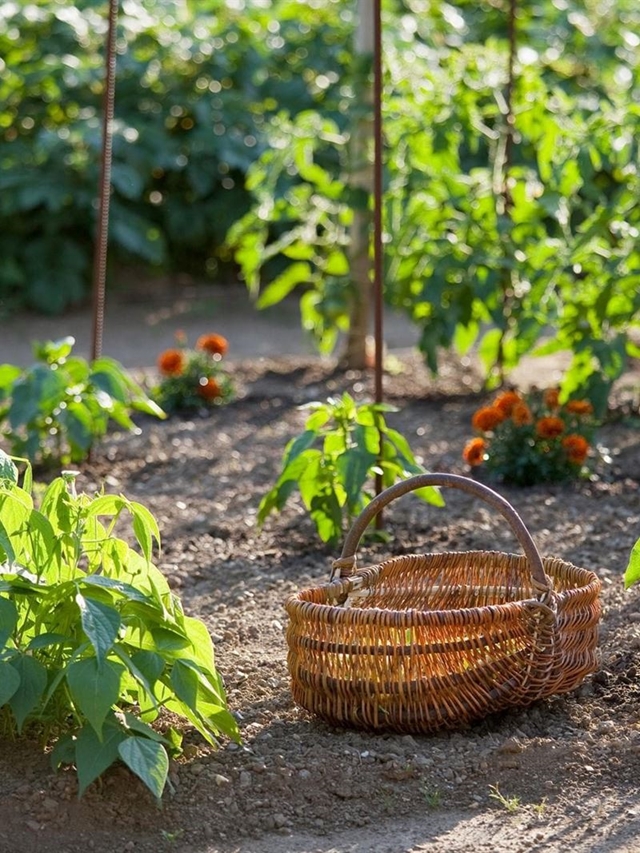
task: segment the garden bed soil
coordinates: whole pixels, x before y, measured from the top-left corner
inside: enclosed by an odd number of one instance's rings
[[[140,435],[113,433],[100,445],[91,464],[83,466],[79,486],[89,492],[103,483],[147,505],[159,520],[164,544],[157,562],[189,613],[205,621],[214,639],[218,664],[242,733],[242,746],[223,741],[215,751],[188,730],[184,756],[171,763],[169,788],[159,809],[145,787],[123,767],[113,768],[79,800],[73,771],[53,773],[37,744],[23,741],[2,742],[0,754],[0,852],[5,853],[102,853],[176,851],[183,853],[407,853],[559,851],[610,853],[640,851],[640,590],[623,591],[622,575],[640,527],[640,452],[637,421],[627,417],[608,422],[598,434],[602,449],[594,479],[566,485],[500,489],[525,520],[541,552],[596,571],[603,582],[602,668],[575,692],[537,703],[528,709],[494,715],[463,730],[432,735],[375,734],[332,728],[291,703],[286,663],[284,599],[291,593],[325,579],[335,552],[320,544],[311,521],[295,501],[258,531],[255,514],[261,497],[275,480],[285,443],[300,431],[305,417],[298,405],[346,389],[359,398],[371,398],[371,377],[354,373],[337,373],[327,361],[281,358],[233,363],[239,399],[209,416],[142,422]],[[393,359],[384,394],[400,408],[388,421],[402,431],[429,470],[466,473],[459,453],[470,434],[470,414],[484,399],[471,365],[445,364],[436,382],[427,374],[418,358],[407,352]],[[446,494],[446,508],[434,509],[409,496],[395,503],[384,517],[392,542],[367,547],[365,559],[428,550],[518,550],[511,533],[490,508],[461,493]],[[629,374],[623,394],[635,396],[639,379]]]

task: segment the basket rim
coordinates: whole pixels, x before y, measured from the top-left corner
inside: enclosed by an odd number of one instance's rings
[[[385,608],[364,608],[353,605],[345,607],[337,602],[341,597],[371,586],[383,569],[388,565],[412,558],[494,556],[526,562],[526,555],[496,551],[477,550],[465,551],[432,552],[421,554],[412,553],[394,556],[369,565],[360,567],[350,576],[320,583],[289,595],[283,605],[291,617],[296,612],[312,610],[316,620],[323,623],[356,622],[361,625],[374,624],[379,625],[381,614],[394,619],[394,627],[409,627],[419,622],[421,626],[442,625],[445,617],[459,625],[485,623],[499,624],[513,618],[524,610],[537,610],[549,617],[556,617],[557,604],[564,604],[577,596],[597,597],[601,589],[601,581],[593,571],[579,567],[555,556],[542,558],[545,571],[553,566],[574,571],[580,574],[585,584],[576,588],[553,593],[553,607],[547,606],[536,597],[516,599],[501,603],[469,607],[429,610],[418,607],[401,609]],[[325,592],[335,603],[310,601],[302,596],[314,592]]]

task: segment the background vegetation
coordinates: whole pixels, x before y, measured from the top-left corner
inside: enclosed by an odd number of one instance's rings
[[[516,9],[516,44],[513,79],[509,78],[508,2],[390,0],[385,6],[386,248],[386,296],[421,328],[421,349],[435,370],[439,348],[455,346],[461,353],[476,343],[494,384],[552,327],[558,334],[548,348],[570,349],[575,355],[565,390],[587,392],[600,407],[627,357],[639,354],[632,339],[640,304],[638,135],[639,125],[640,10],[634,0],[550,0]],[[346,328],[354,293],[347,249],[354,213],[368,203],[351,179],[356,168],[349,154],[349,132],[362,115],[363,66],[354,60],[352,42],[357,4],[351,0],[237,0],[233,3],[126,0],[120,18],[111,245],[116,261],[215,275],[233,257],[265,305],[300,287],[304,322],[327,351],[333,346],[337,328]],[[4,4],[0,39],[0,299],[5,306],[23,304],[54,312],[81,298],[87,287],[97,169],[105,4],[93,0]],[[513,106],[512,146],[506,156],[509,88]]]

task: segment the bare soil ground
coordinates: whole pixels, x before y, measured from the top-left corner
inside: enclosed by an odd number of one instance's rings
[[[260,499],[276,478],[284,444],[302,428],[300,404],[347,388],[359,398],[371,396],[370,376],[334,373],[332,363],[298,357],[237,361],[232,365],[240,389],[239,399],[208,417],[141,422],[141,435],[113,433],[101,445],[93,463],[82,468],[81,487],[89,492],[101,482],[146,504],[160,521],[164,547],[157,561],[189,612],[205,621],[215,641],[217,661],[243,735],[242,747],[223,742],[216,752],[189,732],[185,756],[171,764],[171,785],[160,810],[139,781],[123,768],[114,768],[79,801],[73,772],[53,773],[37,744],[20,741],[0,744],[0,853],[102,853],[174,851],[181,853],[463,853],[539,851],[589,853],[640,852],[640,590],[623,591],[622,576],[632,546],[640,533],[640,452],[637,419],[610,420],[598,434],[603,449],[593,480],[566,486],[500,489],[524,518],[541,552],[596,571],[603,581],[602,666],[577,692],[488,718],[464,730],[433,735],[372,734],[332,728],[292,704],[287,681],[284,601],[289,593],[326,579],[334,553],[322,546],[309,519],[296,502],[258,531],[254,520]],[[394,364],[401,371],[385,377],[386,395],[400,410],[390,418],[430,470],[466,473],[459,453],[470,432],[470,415],[483,399],[473,369],[445,363],[437,381],[406,351]],[[392,506],[385,519],[394,541],[365,548],[364,559],[431,550],[518,549],[491,509],[454,492],[443,509],[433,509],[408,496]],[[618,399],[636,397],[640,378],[630,374]]]

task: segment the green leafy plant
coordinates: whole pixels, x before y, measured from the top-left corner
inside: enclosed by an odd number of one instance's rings
[[[153,389],[152,394],[160,406],[167,412],[189,411],[212,407],[230,401],[234,392],[232,380],[221,363],[228,348],[228,341],[222,336],[214,333],[201,335],[196,342],[195,349],[191,349],[186,346],[186,337],[179,331],[176,335],[176,347],[165,350],[159,355],[157,364],[161,377],[160,383]]]
[[[629,561],[624,574],[624,581],[625,589],[627,589],[640,581],[640,539],[638,539],[633,547],[629,557]]]
[[[490,792],[489,797],[497,801],[508,813],[512,814],[518,811],[521,805],[521,801],[519,797],[515,796],[506,796],[501,793],[498,786],[489,785]]]
[[[165,0],[129,0],[119,19],[113,154],[110,244],[113,260],[129,267],[171,268],[214,275],[221,260],[217,251],[229,226],[247,210],[249,199],[243,183],[246,170],[265,147],[264,128],[269,116],[285,106],[294,113],[315,107],[337,113],[340,89],[350,77],[351,57],[346,45],[352,26],[337,2],[311,7],[296,0],[248,1],[239,8],[213,0],[180,4],[169,17]],[[34,0],[29,4],[4,4],[0,16],[0,208],[0,306],[27,305],[53,314],[86,296],[94,234],[93,202],[98,182],[105,8],[92,0],[65,0],[64,12],[47,0]]]
[[[67,337],[58,341],[34,344],[35,365],[25,369],[9,364],[0,365],[0,421],[3,425],[3,433],[14,455],[27,457],[34,464],[49,465],[81,461],[86,458],[93,444],[105,434],[111,421],[128,430],[137,429],[130,416],[132,409],[162,418],[166,415],[131,378],[121,364],[110,358],[102,357],[91,362],[72,354],[75,339]]]
[[[320,353],[327,354],[334,349],[339,333],[348,329],[350,306],[353,300],[353,283],[347,251],[351,239],[350,230],[353,220],[353,206],[358,196],[345,183],[344,175],[348,170],[348,136],[340,132],[338,124],[316,112],[308,111],[291,118],[283,113],[273,117],[268,128],[269,146],[248,170],[246,186],[254,195],[255,203],[246,214],[233,225],[227,236],[227,242],[258,308],[267,308],[277,303],[302,286],[304,290],[300,299],[301,322],[304,329],[311,334]],[[360,203],[367,206],[367,194],[360,192]]]
[[[77,770],[80,794],[115,761],[122,761],[160,798],[167,779],[169,756],[180,750],[181,732],[167,724],[164,708],[188,722],[212,745],[221,733],[238,741],[237,725],[227,709],[223,684],[215,667],[212,643],[204,623],[183,613],[182,606],[151,559],[153,544],[161,542],[156,520],[146,507],[121,495],[89,496],[75,492],[75,474],[68,472],[48,485],[37,510],[32,499],[30,475],[20,487],[3,455],[0,491],[0,729],[5,735],[36,727],[46,742],[58,739],[51,755],[52,765],[73,764]],[[137,550],[113,533],[122,516],[130,516]]]
[[[598,3],[583,12],[592,35],[587,39],[569,7],[561,13],[550,1],[517,10],[517,55],[510,76],[508,14],[486,2],[456,4],[456,16],[445,16],[415,0],[408,0],[385,40],[384,122],[385,132],[385,296],[389,303],[407,314],[420,330],[419,347],[434,373],[442,350],[455,349],[462,357],[474,346],[486,370],[487,386],[496,387],[525,354],[565,351],[573,355],[562,385],[564,394],[587,396],[602,415],[611,385],[639,350],[634,341],[640,323],[640,298],[636,285],[640,260],[638,111],[631,95],[640,60],[638,47],[621,49],[620,40],[639,11],[627,0],[606,11]],[[248,169],[246,185],[254,199],[251,209],[230,229],[228,243],[252,291],[260,293],[257,306],[270,304],[298,289],[303,325],[312,331],[322,351],[329,351],[350,323],[349,308],[354,299],[351,222],[367,202],[366,193],[349,188],[355,166],[348,161],[349,141],[358,117],[349,125],[325,114],[298,113],[275,115],[264,128],[271,143]],[[355,72],[349,82],[349,117],[360,92]],[[562,63],[548,58],[549,39],[562,46]],[[505,112],[507,91],[514,115]]]
[[[431,809],[436,809],[440,807],[442,803],[442,791],[437,787],[432,786],[426,782],[423,782],[421,786],[422,793],[427,805]]]
[[[463,449],[463,458],[472,468],[483,467],[494,477],[504,482],[521,485],[568,480],[582,474],[595,429],[592,404],[588,401],[574,398],[561,405],[559,390],[554,388],[544,392],[534,391],[525,396],[513,391],[505,391],[498,395],[491,405],[481,407],[473,414],[472,425],[480,436],[470,440]]]
[[[346,392],[340,399],[329,398],[326,403],[314,402],[301,407],[311,411],[302,434],[289,442],[285,448],[282,471],[275,485],[262,499],[258,512],[258,521],[261,525],[271,512],[282,510],[296,487],[322,541],[335,545],[350,522],[371,500],[371,492],[365,488],[366,482],[379,472],[385,488],[402,478],[424,472],[424,468],[418,464],[406,439],[397,431],[387,425],[384,415],[397,410],[386,404],[358,404]],[[445,504],[439,491],[431,486],[415,492],[419,497],[436,506]]]

